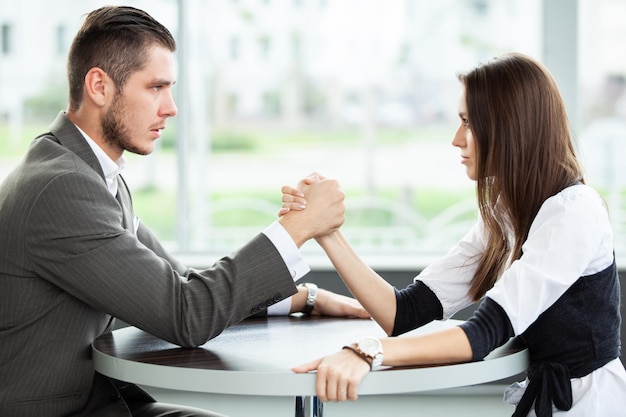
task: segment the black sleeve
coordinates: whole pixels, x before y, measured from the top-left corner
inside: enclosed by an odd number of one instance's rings
[[[443,317],[443,308],[440,301],[430,288],[420,281],[416,281],[404,289],[400,290],[395,289],[396,302],[397,308],[392,336],[396,336],[403,333],[410,331],[426,324],[432,321]]]
[[[460,325],[465,332],[470,342],[472,349],[474,361],[481,360],[486,356],[494,349],[502,345],[515,335],[511,323],[504,309],[498,303],[487,297],[480,304],[478,308],[468,320]]]

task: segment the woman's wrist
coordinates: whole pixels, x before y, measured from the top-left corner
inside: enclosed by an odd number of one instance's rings
[[[318,288],[316,284],[310,283],[305,283],[297,285],[297,293],[292,296],[291,308],[290,309],[290,314],[300,312],[307,314],[311,314],[316,301],[317,293]]]
[[[340,230],[336,230],[332,232],[324,235],[318,236],[315,239],[320,246],[322,246],[322,248],[326,245],[331,244],[335,241],[337,241],[340,236]]]

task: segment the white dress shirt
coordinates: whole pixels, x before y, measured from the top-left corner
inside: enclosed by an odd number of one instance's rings
[[[605,269],[613,263],[613,236],[609,217],[604,202],[597,192],[587,185],[576,185],[567,188],[544,202],[531,226],[528,237],[523,246],[523,256],[504,271],[494,286],[486,295],[502,307],[510,320],[516,335],[521,334],[573,284],[582,276],[592,275]],[[476,267],[477,256],[484,250],[486,243],[484,225],[481,220],[453,247],[445,257],[429,266],[416,278],[425,283],[437,296],[442,303],[444,318],[449,318],[461,309],[473,303],[467,292]],[[554,409],[554,416],[601,416],[616,415],[614,410],[621,410],[619,415],[626,416],[626,409],[623,405],[626,398],[626,371],[618,358],[584,377],[572,379],[573,407],[567,412]],[[506,393],[506,401],[512,404],[519,400],[525,388],[525,383],[513,385]]]

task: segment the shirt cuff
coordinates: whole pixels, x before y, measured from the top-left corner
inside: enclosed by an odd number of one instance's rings
[[[280,254],[292,277],[294,282],[300,279],[310,271],[309,267],[295,243],[289,234],[279,222],[275,221],[263,231],[263,232],[274,245]]]
[[[293,280],[295,282],[311,271],[304,259],[297,246],[289,234],[279,222],[277,221],[268,226],[263,232],[274,245],[278,251],[290,273]],[[292,296],[286,299],[269,307],[267,311],[268,315],[288,315],[291,309],[291,304]]]
[[[282,316],[289,315],[291,310],[291,304],[293,297],[289,297],[279,302],[272,305],[267,308],[267,316]]]

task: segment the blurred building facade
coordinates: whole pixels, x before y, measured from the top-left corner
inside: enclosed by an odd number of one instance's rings
[[[278,123],[290,126],[314,123],[339,124],[361,123],[373,109],[377,120],[384,124],[403,125],[437,121],[449,112],[449,102],[457,91],[449,91],[449,69],[468,66],[513,47],[538,55],[540,51],[538,1],[460,0],[427,1],[381,0],[337,1],[321,0],[181,0],[190,11],[196,31],[189,34],[202,46],[193,52],[203,55],[193,58],[203,64],[210,81],[206,84],[214,123],[217,127],[237,123]],[[69,45],[85,13],[106,3],[97,0],[71,1],[23,0],[19,2],[2,0],[0,10],[0,117],[18,127],[32,111],[41,111],[65,99],[65,62]],[[124,2],[148,11],[169,27],[177,38],[186,27],[178,28],[179,1],[171,0]],[[522,31],[528,33],[522,37],[514,35]],[[492,36],[501,32],[509,36]],[[505,24],[507,31],[499,30]]]
[[[626,248],[625,165],[618,159],[626,145],[626,55],[619,53],[626,38],[626,3],[622,0],[326,0],[128,0],[122,3],[142,8],[170,28],[179,43],[179,124],[177,158],[167,176],[176,173],[179,208],[178,231],[187,229],[182,223],[192,221],[196,230],[201,232],[205,206],[187,203],[193,194],[203,192],[208,181],[195,182],[185,169],[195,169],[196,177],[208,177],[211,131],[246,128],[294,129],[355,127],[363,134],[362,150],[352,150],[353,164],[364,165],[356,175],[368,187],[374,177],[381,179],[392,170],[404,180],[415,180],[415,160],[402,166],[390,158],[374,158],[376,128],[455,124],[458,90],[453,75],[497,54],[513,50],[539,57],[551,68],[566,98],[591,181],[605,193],[613,215],[618,244]],[[88,11],[116,1],[74,0],[0,0],[0,123],[8,127],[0,141],[19,142],[29,121],[35,119],[48,123],[66,104],[65,62],[70,42]],[[448,241],[435,242],[422,237],[432,232],[436,241],[442,234],[443,225],[433,220],[435,227],[398,240],[399,246],[423,248],[448,245]],[[179,246],[192,239],[184,232],[178,239]],[[451,226],[450,240],[460,234],[458,227]],[[171,185],[170,178],[158,179],[159,186]],[[10,164],[0,163],[0,179]],[[185,141],[197,143],[185,154]],[[364,242],[377,240],[361,231]],[[427,175],[435,177],[433,165],[429,165]],[[163,173],[149,167],[151,177]],[[265,172],[262,179],[267,182],[271,173]],[[282,164],[280,176],[289,170]],[[235,233],[226,229],[225,238]],[[229,172],[220,178],[235,177]],[[408,211],[400,207],[401,217]]]

